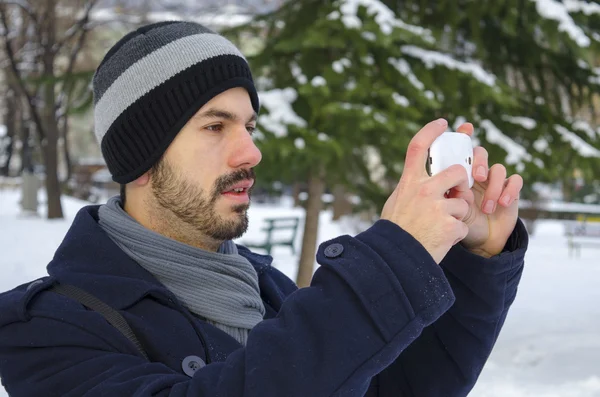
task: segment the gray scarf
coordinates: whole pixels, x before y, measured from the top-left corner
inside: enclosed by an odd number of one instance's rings
[[[233,241],[225,241],[216,253],[203,250],[171,239],[145,228],[124,211],[120,204],[120,198],[116,195],[99,208],[99,224],[114,242],[129,256],[158,279],[163,284],[191,311],[227,333],[245,346],[249,331],[258,323],[263,320],[265,309],[260,295],[257,272],[246,258],[238,254],[237,248]]]

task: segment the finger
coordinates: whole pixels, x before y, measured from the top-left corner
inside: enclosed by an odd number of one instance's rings
[[[471,189],[464,191],[460,191],[452,188],[447,196],[449,198],[455,198],[465,200],[469,205],[473,205],[474,203],[474,195],[472,190]]]
[[[487,214],[490,214],[494,212],[498,201],[503,190],[506,177],[506,168],[500,164],[495,164],[490,168],[488,178],[488,186],[484,195],[484,198],[482,202],[482,211]]]
[[[462,133],[464,133],[472,137],[472,136],[474,132],[474,127],[472,123],[468,122],[466,123],[464,123],[459,126],[456,131]]]
[[[483,182],[487,179],[488,173],[488,153],[486,149],[480,146],[478,146],[473,149],[474,156],[473,167],[473,176],[475,180],[479,182]]]
[[[523,186],[523,179],[519,174],[512,175],[506,182],[504,189],[499,200],[499,204],[505,207],[509,207],[519,196],[521,190]]]
[[[463,220],[467,214],[469,210],[469,205],[466,201],[462,199],[453,198],[451,199],[446,199],[443,201],[443,205],[447,213],[453,217],[458,220]]]
[[[462,165],[455,164],[429,179],[429,183],[431,183],[437,188],[433,189],[438,193],[444,194],[448,191],[452,189],[456,190],[460,192],[470,190],[469,185],[469,180],[468,175],[465,169]]]
[[[428,175],[425,168],[428,156],[428,150],[435,140],[437,138],[445,131],[448,125],[447,121],[444,119],[438,119],[427,124],[412,138],[407,148],[407,151],[403,176],[421,178]]]

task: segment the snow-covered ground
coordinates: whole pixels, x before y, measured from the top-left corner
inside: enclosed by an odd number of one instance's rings
[[[600,249],[583,249],[581,258],[569,258],[562,223],[541,220],[532,239],[527,256],[527,263],[518,295],[493,353],[470,397],[600,397],[600,259]],[[64,197],[63,202],[66,220],[52,221],[20,215],[18,208],[19,195],[15,190],[0,190],[0,292],[45,275],[45,267],[62,239],[78,209],[87,203]],[[247,236],[239,240],[260,239],[261,218],[277,215],[303,214],[301,210],[292,208],[286,201],[278,205],[254,205],[250,211],[250,226]],[[331,222],[331,212],[323,212],[319,236],[319,242],[344,234],[354,234],[359,231],[351,221]],[[293,279],[297,258],[287,248],[276,247],[273,252],[276,266]],[[301,238],[300,234],[296,239],[299,248]],[[6,396],[0,386],[0,397]]]

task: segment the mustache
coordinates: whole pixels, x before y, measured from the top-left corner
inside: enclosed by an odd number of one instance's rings
[[[228,190],[231,186],[241,181],[252,179],[252,181],[256,179],[255,171],[251,168],[252,169],[241,169],[229,174],[221,176],[215,181],[214,193],[215,197],[219,196],[221,192]]]

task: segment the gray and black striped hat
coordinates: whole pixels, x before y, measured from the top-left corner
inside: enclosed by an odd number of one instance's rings
[[[114,181],[123,184],[131,182],[145,173],[158,161],[179,131],[200,108],[214,97],[230,88],[242,87],[248,90],[254,111],[259,112],[259,100],[247,61],[235,45],[222,36],[197,23],[173,21],[150,24],[126,35],[113,46],[104,57],[93,78],[95,134],[100,144],[103,156]]]

